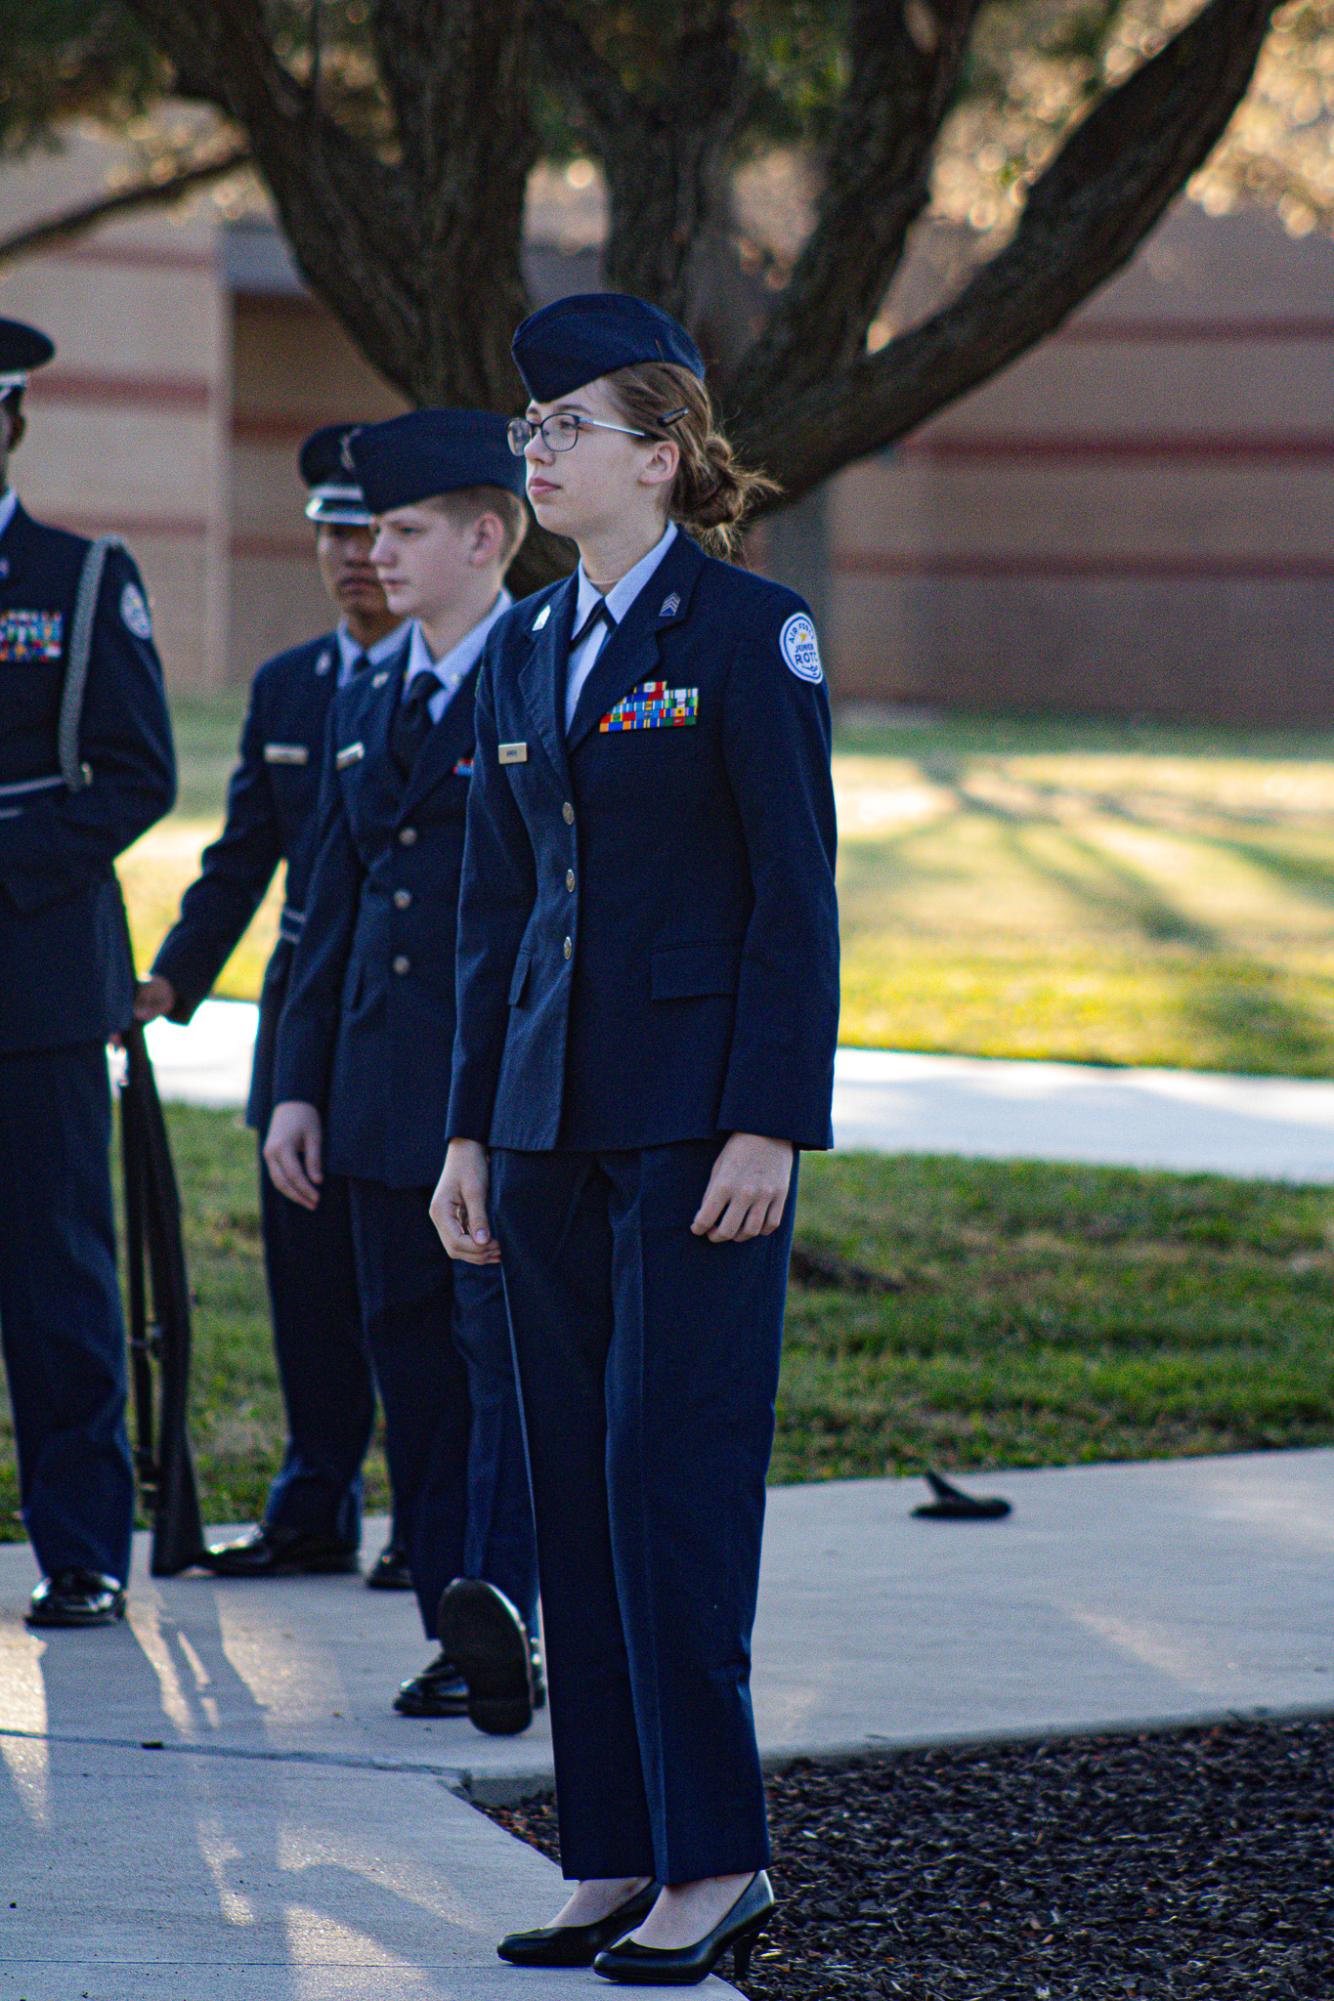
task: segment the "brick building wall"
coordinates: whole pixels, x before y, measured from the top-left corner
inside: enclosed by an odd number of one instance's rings
[[[818,610],[836,699],[933,706],[1175,716],[1244,723],[1334,724],[1334,243],[1314,237],[1295,242],[1263,214],[1215,219],[1180,203],[1128,270],[1053,339],[888,453],[870,456],[756,534],[756,558],[807,591]],[[16,484],[33,511],[87,530],[125,533],[146,572],[172,684],[201,687],[246,678],[258,660],[325,622],[294,458],[301,437],[322,421],[389,414],[403,403],[367,366],[326,310],[301,290],[279,237],[261,218],[232,228],[203,200],[179,216],[149,215],[108,226],[93,239],[22,262],[0,277],[0,310],[48,326],[61,353],[30,391],[31,442],[15,460]],[[104,182],[111,149],[86,137],[61,154],[7,168],[0,178],[0,231],[86,198]],[[596,253],[543,242],[538,216],[529,267],[539,297],[596,283]]]

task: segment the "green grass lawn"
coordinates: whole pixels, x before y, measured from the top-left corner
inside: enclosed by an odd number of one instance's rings
[[[1257,737],[1118,724],[962,720],[841,730],[835,764],[841,826],[845,1041],[867,1046],[1334,1076],[1334,734]],[[122,864],[140,956],[146,964],[217,825],[241,712],[240,695],[176,702],[183,789],[178,813],[140,842]],[[253,998],[278,919],[274,893],[226,970],[219,991]]]
[[[893,1292],[798,1286],[791,1293],[774,1471],[780,1481],[921,1470],[1057,1463],[1320,1443],[1334,1441],[1334,1191],[1107,1170],[848,1155],[805,1160],[798,1234],[803,1249],[891,1280]],[[213,1520],[251,1518],[261,1507],[283,1432],[263,1291],[252,1137],[234,1114],[171,1107],[168,1114],[185,1201],[192,1282],[197,1301],[193,1431],[206,1513]],[[0,1535],[19,1536],[11,1436],[0,1429]],[[383,1508],[388,1490],[378,1449],[369,1467],[369,1504]]]

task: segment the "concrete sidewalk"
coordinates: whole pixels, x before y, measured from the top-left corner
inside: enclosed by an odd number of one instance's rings
[[[462,1723],[399,1720],[388,1707],[396,1681],[427,1658],[411,1602],[338,1577],[249,1586],[196,1575],[154,1584],[138,1558],[131,1623],[121,1631],[33,1636],[20,1623],[34,1569],[26,1549],[0,1548],[0,1998],[10,2001],[446,2001],[507,1991],[493,1939],[511,1924],[540,1920],[558,1901],[555,1870],[474,1813],[457,1794],[513,1796],[550,1776],[545,1717],[522,1739],[482,1739]],[[915,1521],[920,1482],[864,1480],[774,1491],[756,1651],[756,1703],[762,1746],[769,1760],[945,1742],[1270,1714],[1334,1713],[1334,1449],[1000,1474],[966,1484],[1011,1498],[1016,1512],[999,1524]],[[523,1976],[531,2001],[607,1990],[593,1975]]]
[[[834,1120],[838,1147],[1111,1165],[1176,1172],[1207,1172],[1327,1184],[1334,1182],[1334,1082],[1147,1069],[1142,1070],[843,1049],[837,1060]],[[202,1105],[240,1105],[246,1097],[257,1010],[249,1003],[205,1002],[188,1029],[158,1021],[149,1029],[149,1043],[163,1096]]]

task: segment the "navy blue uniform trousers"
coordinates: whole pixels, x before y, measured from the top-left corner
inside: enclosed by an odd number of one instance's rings
[[[106,1048],[98,1041],[0,1055],[0,1185],[5,1215],[0,1237],[0,1328],[13,1408],[22,1512],[42,1573],[83,1566],[125,1580],[129,1573],[135,1486],[125,1426],[126,1340],[117,1275],[109,1153],[111,1118]]]
[[[374,1389],[360,1326],[347,1187],[343,1178],[326,1173],[317,1210],[309,1212],[276,1191],[260,1154],[259,1173],[261,1220],[275,1347],[288,1423],[288,1437],[282,1463],[269,1491],[264,1520],[271,1525],[329,1537],[353,1549],[359,1544],[363,1461],[372,1436],[375,1411]]]
[[[690,1232],[721,1138],[610,1153],[493,1151],[491,1208],[513,1331],[537,1527],[563,1869],[568,1878],[644,1875],[669,1884],[762,1868],[770,1848],[748,1683],[797,1171],[779,1231],[743,1245],[714,1245]]]
[[[374,1180],[350,1178],[347,1184],[358,1287],[364,1324],[385,1416],[385,1438],[398,1530],[404,1537],[425,1632],[434,1638],[440,1593],[457,1577],[484,1578],[505,1592],[534,1631],[538,1596],[531,1508],[512,1365],[510,1335],[501,1280],[495,1270],[454,1265],[444,1251],[429,1215],[431,1189],[396,1189]]]

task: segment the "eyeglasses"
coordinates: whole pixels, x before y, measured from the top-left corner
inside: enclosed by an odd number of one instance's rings
[[[596,428],[646,440],[652,435],[639,430],[591,419],[572,412],[558,412],[535,423],[525,418],[516,418],[510,421],[507,428],[508,445],[513,455],[522,457],[533,437],[540,436],[546,449],[554,453],[571,451],[576,445],[581,429]]]

